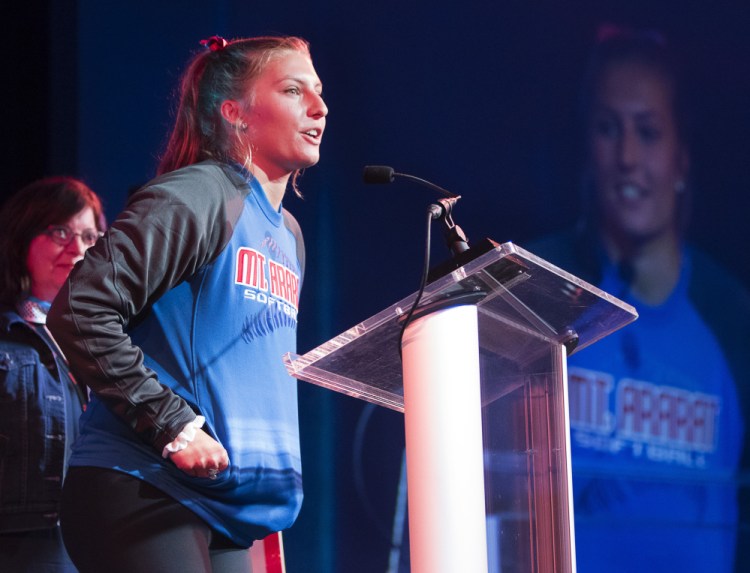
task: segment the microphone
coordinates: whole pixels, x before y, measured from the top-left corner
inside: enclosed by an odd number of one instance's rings
[[[363,179],[366,184],[385,184],[392,183],[394,179],[394,169],[388,166],[372,165],[368,166],[365,166],[363,172]]]
[[[363,179],[366,184],[388,184],[393,182],[395,177],[399,177],[411,180],[436,191],[447,197],[458,200],[460,196],[450,192],[428,181],[409,174],[395,172],[393,168],[389,166],[375,165],[364,166],[363,175]]]

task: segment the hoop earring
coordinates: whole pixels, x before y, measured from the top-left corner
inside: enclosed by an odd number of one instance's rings
[[[249,173],[253,174],[254,170],[253,160],[252,147],[246,150],[244,159],[242,163],[243,166]]]

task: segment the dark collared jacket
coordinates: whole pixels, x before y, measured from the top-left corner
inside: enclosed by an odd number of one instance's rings
[[[1,304],[0,309],[0,533],[50,528],[57,524],[62,482],[66,466],[67,452],[77,430],[77,419],[81,412],[81,401],[73,387],[64,361],[44,334],[28,324],[10,307]]]

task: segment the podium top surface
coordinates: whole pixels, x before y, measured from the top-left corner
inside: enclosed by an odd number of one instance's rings
[[[635,320],[638,315],[633,307],[508,241],[426,285],[418,309],[475,292],[480,324],[480,348],[484,337],[493,339],[492,347],[498,338],[507,338],[524,349],[529,344],[550,346],[564,344],[572,351],[580,350]],[[403,382],[399,347],[402,324],[418,294],[414,293],[301,356],[288,354],[284,358],[288,372],[298,379],[403,412]]]

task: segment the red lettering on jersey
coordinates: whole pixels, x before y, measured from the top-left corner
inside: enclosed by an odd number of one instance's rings
[[[716,401],[706,396],[702,396],[695,401],[694,412],[694,440],[697,445],[709,449],[713,446],[715,438],[715,425],[719,407]]]
[[[270,290],[271,294],[283,300],[291,305],[296,309],[298,305],[298,301],[299,279],[297,275],[282,265],[273,261],[269,261],[269,268]]]
[[[704,451],[712,450],[715,445],[716,420],[719,412],[719,404],[716,398],[702,394],[692,393],[677,388],[659,387],[651,384],[625,379],[618,386],[618,428],[622,436],[645,441],[678,447],[688,447]]]
[[[251,287],[259,290],[266,291],[268,287],[264,271],[265,261],[265,256],[256,250],[245,247],[238,248],[236,259],[236,266],[235,283],[245,286]]]
[[[692,436],[691,428],[688,422],[691,417],[691,409],[689,396],[687,392],[680,392],[675,397],[672,406],[670,425],[671,430],[670,437],[679,443],[690,443]]]
[[[299,278],[293,273],[289,269],[285,269],[286,287],[288,299],[287,298],[288,302],[296,307],[298,305],[299,287]]]
[[[653,389],[650,385],[645,385],[639,389],[639,395],[638,404],[640,412],[640,416],[635,417],[638,424],[640,433],[644,435],[654,435],[658,421],[654,415],[655,405],[657,401],[654,396]]]
[[[620,414],[618,422],[619,431],[625,434],[635,433],[634,426],[634,421],[636,413],[636,390],[629,385],[621,384],[618,390],[618,395],[620,406],[619,410]]]
[[[571,426],[578,428],[585,428],[603,432],[611,431],[611,416],[609,405],[613,384],[611,377],[600,373],[579,369],[571,370],[569,377],[569,393]]]
[[[269,271],[270,293],[277,297],[284,298],[281,294],[280,277],[280,272],[283,272],[283,267],[277,263],[273,261],[269,261]]]

